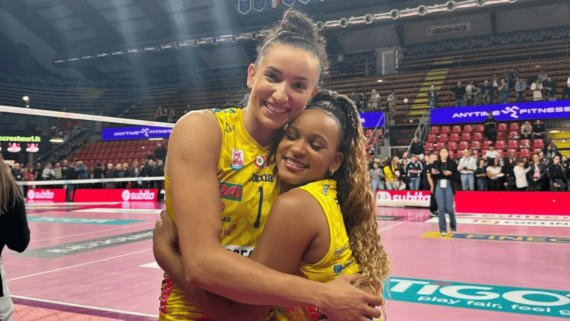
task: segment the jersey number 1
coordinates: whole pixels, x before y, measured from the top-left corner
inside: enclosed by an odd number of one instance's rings
[[[260,226],[261,215],[262,211],[263,197],[263,187],[259,187],[259,192],[260,196],[258,209],[257,218],[253,226],[255,228],[259,228]]]

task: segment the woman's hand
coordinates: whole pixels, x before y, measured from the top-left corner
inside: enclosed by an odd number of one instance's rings
[[[444,173],[445,176],[449,176],[452,175],[452,172],[448,170],[445,170]]]
[[[434,169],[432,169],[432,174],[437,175],[441,173],[437,170],[435,169]]]
[[[166,211],[162,211],[160,215],[160,219],[157,219],[153,235],[153,245],[155,248],[160,247],[168,247],[176,248],[178,241],[178,234],[176,226]]]

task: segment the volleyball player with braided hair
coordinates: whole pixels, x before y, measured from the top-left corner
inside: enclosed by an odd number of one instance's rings
[[[275,161],[285,192],[278,197],[270,212],[263,234],[250,258],[280,272],[301,275],[308,279],[324,283],[330,282],[341,275],[362,272],[362,279],[356,283],[380,298],[384,311],[383,288],[382,282],[390,272],[390,262],[380,240],[373,196],[369,186],[364,135],[356,107],[348,97],[322,89],[304,111],[288,125],[275,153]],[[268,308],[237,304],[216,295],[207,294],[200,304],[215,321],[260,320],[267,314]],[[327,318],[324,311],[314,308],[273,308],[267,320],[287,321],[298,320],[321,320]],[[174,251],[170,251],[171,260],[176,260]],[[169,234],[169,230],[160,230],[161,234]],[[172,274],[184,274],[180,269]],[[175,236],[171,234],[167,239],[174,240]]]
[[[381,303],[377,297],[356,289],[350,283],[358,279],[357,275],[340,278],[328,284],[312,282],[302,278],[278,272],[243,256],[249,256],[262,233],[270,210],[279,192],[276,180],[272,178],[275,162],[269,162],[270,146],[286,124],[299,115],[319,89],[320,80],[327,75],[328,64],[324,39],[316,28],[313,21],[298,11],[288,9],[283,17],[262,39],[257,48],[257,60],[248,67],[247,83],[251,91],[247,108],[191,112],[178,121],[171,134],[165,170],[166,204],[168,215],[174,221],[179,237],[176,248],[182,254],[182,262],[161,259],[160,242],[154,242],[154,251],[158,263],[166,272],[161,291],[159,320],[197,320],[204,317],[199,301],[204,289],[242,303],[287,306],[317,306],[326,310],[334,319],[347,321],[360,320],[366,315],[377,316],[379,311],[370,307]],[[191,285],[196,293],[183,293],[180,288]],[[171,270],[183,267],[182,275],[173,274]]]

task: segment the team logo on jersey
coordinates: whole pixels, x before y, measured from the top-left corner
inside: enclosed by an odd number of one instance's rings
[[[261,155],[259,156],[257,156],[255,160],[255,165],[259,168],[263,168],[267,166],[266,161],[266,160],[265,156]]]
[[[274,182],[274,178],[272,174],[265,174],[259,175],[253,174],[251,180],[250,178],[250,182]]]
[[[243,186],[238,184],[234,184],[224,182],[220,183],[219,182],[219,187],[220,195],[221,199],[241,202],[242,200],[243,190]]]
[[[235,129],[235,125],[230,126],[228,123],[225,123],[225,133],[230,133],[234,131]]]
[[[232,148],[232,163],[230,166],[231,170],[237,171],[244,167],[244,155],[243,151],[238,149]]]
[[[331,184],[327,184],[323,186],[323,195],[326,196],[327,196],[330,185]]]
[[[343,274],[341,273],[356,262],[353,260],[352,260],[343,265],[342,264],[334,265],[333,268],[333,272],[338,275]]]

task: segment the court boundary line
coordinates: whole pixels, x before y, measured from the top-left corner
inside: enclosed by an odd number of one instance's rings
[[[13,298],[35,302],[47,303],[57,305],[72,307],[90,310],[100,311],[114,313],[131,315],[144,317],[157,318],[158,313],[155,315],[137,312],[114,309],[99,307],[85,305],[65,302],[52,300],[35,298],[17,295],[11,295]],[[16,304],[25,305],[27,304],[22,303],[14,302]],[[73,313],[77,313],[78,312],[69,311]]]
[[[30,244],[33,243],[45,241],[50,240],[60,239],[72,237],[85,235],[103,232],[126,228],[139,226],[150,223],[156,223],[153,221],[147,221],[136,224],[128,225],[110,229],[95,231],[76,234],[71,235],[52,238],[38,240],[30,241]]]
[[[9,279],[6,279],[6,282],[15,281],[19,280],[33,277],[50,273],[57,272],[74,268],[88,265],[98,263],[128,256],[141,253],[152,250],[152,248],[147,249],[129,253],[98,260],[83,263],[65,267],[46,271],[22,276]]]
[[[382,229],[378,230],[378,233],[389,229],[395,227],[404,223],[406,222],[399,222],[399,223],[386,227]]]

